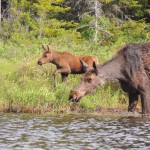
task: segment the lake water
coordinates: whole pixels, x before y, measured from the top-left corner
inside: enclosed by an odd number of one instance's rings
[[[127,117],[105,116],[79,115],[57,116],[39,115],[17,114],[0,114],[0,149],[5,150],[105,150],[118,150],[122,149],[145,150],[150,150],[150,120],[146,118],[138,117]]]

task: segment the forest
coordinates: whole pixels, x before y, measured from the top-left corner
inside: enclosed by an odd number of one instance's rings
[[[66,0],[1,0],[0,29],[0,78],[1,82],[0,89],[0,111],[12,112],[48,113],[92,112],[97,112],[103,108],[126,109],[128,105],[126,94],[122,92],[118,83],[116,82],[112,82],[102,87],[97,89],[96,93],[87,95],[77,104],[71,103],[68,101],[69,93],[73,86],[80,81],[81,75],[69,75],[69,79],[67,86],[62,84],[60,75],[57,76],[58,79],[57,88],[53,88],[53,80],[52,73],[57,68],[52,64],[46,64],[40,67],[37,63],[43,52],[42,48],[42,44],[49,45],[54,50],[62,52],[67,51],[75,55],[94,55],[98,57],[100,64],[105,62],[111,58],[119,49],[119,48],[128,43],[137,43],[149,41],[150,37],[150,0]]]

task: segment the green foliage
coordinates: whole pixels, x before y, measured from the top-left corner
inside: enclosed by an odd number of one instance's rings
[[[7,17],[3,17],[1,25],[2,27],[2,34],[1,38],[5,43],[9,40],[18,44],[26,42],[24,43],[30,44],[30,42],[40,38],[63,38],[67,36],[72,36],[74,40],[82,37],[90,41],[92,40],[95,34],[95,16],[94,3],[91,4],[92,0],[88,2],[90,3],[82,2],[77,5],[74,1],[74,5],[69,3],[65,0],[43,0],[31,1],[23,0],[19,1],[13,0],[9,2],[8,8],[10,12]],[[98,28],[98,44],[108,44],[116,42],[119,40],[122,43],[139,41],[145,38],[145,41],[149,40],[149,19],[148,17],[150,13],[149,4],[148,0],[141,1],[137,0],[129,1],[131,0],[118,0],[120,1],[112,0],[98,1],[103,4],[103,7],[97,8],[97,12],[102,11],[98,16]],[[79,14],[82,13],[80,21],[68,19],[69,18],[76,18],[72,12],[78,13],[72,8],[77,6],[80,8],[80,5],[84,5],[84,10],[79,11],[77,8]],[[133,28],[135,32],[131,32]]]
[[[118,16],[120,12],[121,13],[124,13],[125,16],[130,16],[128,17],[133,16],[130,18],[136,19],[134,20],[141,19],[145,19],[143,18],[148,17],[149,13],[150,4],[148,0],[141,0],[143,1],[139,0],[104,0],[103,3],[106,4],[107,8],[110,9],[107,7],[111,7],[112,9],[110,10],[111,12],[116,11]],[[113,10],[112,6],[115,6],[113,5],[117,6],[115,10],[114,8]]]
[[[149,24],[146,23],[145,20],[136,21],[132,20],[123,21],[114,17],[109,19],[109,18],[104,15],[102,15],[101,18],[102,19],[98,21],[99,28],[98,33],[98,38],[100,41],[99,45],[100,44],[109,44],[110,42],[114,42],[113,43],[118,41],[122,42],[119,44],[133,42],[138,42],[144,40],[144,41],[148,41],[150,36],[150,28]],[[79,30],[84,37],[88,40],[92,39],[94,35],[94,28],[92,28],[92,24],[91,23],[92,17],[88,15],[84,15],[87,16],[89,16],[82,19],[80,26],[79,24]]]
[[[149,24],[150,4],[148,0],[139,1],[141,0],[109,0],[97,1],[103,5],[97,10],[101,12],[98,16],[97,23],[97,28],[95,25],[95,10],[90,8],[95,8],[91,0],[87,4],[87,1],[81,1],[77,4],[76,1],[56,0],[39,0],[35,1],[21,0],[11,0],[5,11],[2,11],[1,31],[0,42],[0,77],[1,81],[0,92],[0,110],[3,105],[5,110],[21,112],[69,112],[74,106],[68,102],[69,93],[71,88],[80,81],[80,75],[70,75],[67,86],[61,83],[61,79],[59,75],[57,77],[58,84],[56,89],[54,89],[53,84],[52,72],[55,70],[55,65],[47,64],[39,68],[37,65],[37,61],[43,52],[40,44],[50,44],[56,51],[68,51],[76,55],[95,55],[99,58],[99,62],[102,63],[110,59],[119,48],[122,45],[133,42],[142,42],[149,41],[150,37],[150,26]],[[122,93],[119,86],[115,83],[110,83],[97,90],[97,92],[84,97],[77,106],[79,109],[91,110],[93,111],[99,108],[104,107],[108,108],[112,107],[119,108],[119,104],[123,102],[126,104],[126,95]],[[95,28],[98,29],[97,43],[92,42],[96,31]]]
[[[119,89],[119,87],[109,84],[102,88],[97,90],[97,92],[84,97],[81,102],[77,107],[71,104],[68,100],[70,89],[76,84],[80,81],[80,75],[70,75],[67,85],[62,84],[60,75],[57,76],[57,86],[56,90],[53,86],[53,78],[52,74],[56,67],[51,64],[46,64],[41,67],[37,66],[37,61],[43,53],[42,48],[40,48],[35,44],[29,46],[29,48],[23,45],[23,44],[19,46],[15,44],[9,43],[6,45],[1,44],[0,52],[4,55],[1,56],[0,62],[0,77],[1,81],[0,92],[0,109],[3,105],[3,111],[27,112],[36,113],[47,113],[45,112],[57,113],[64,112],[69,113],[73,109],[74,111],[83,109],[86,110],[90,109],[90,110],[94,111],[100,107],[112,108],[113,107],[118,107],[118,103],[120,103],[120,98],[122,94]],[[101,48],[97,45],[89,44],[89,42],[85,41],[81,43],[76,43],[75,41],[71,41],[70,45],[73,47],[69,51],[77,55],[97,55],[100,59],[101,63],[113,55],[108,46]],[[53,43],[57,40],[55,38],[52,45],[57,47],[57,50],[62,51],[64,47],[63,48],[64,41],[57,41],[59,43]]]
[[[2,22],[2,27],[3,31],[2,36],[3,40],[6,41],[9,39],[14,42],[19,43],[28,42],[34,40],[34,38],[48,37],[57,37],[64,36],[64,34],[71,34],[72,32],[72,28],[73,28],[78,24],[73,21],[67,21],[59,18],[60,15],[65,13],[66,12],[71,8],[67,7],[62,7],[58,5],[64,1],[60,0],[58,1],[52,0],[39,0],[35,2],[30,2],[26,0],[23,0],[19,2],[15,0],[12,0],[10,3],[8,8],[11,14],[8,18],[4,18]]]
[[[78,28],[76,29],[79,31],[80,31],[82,36],[89,40],[93,37],[94,31],[95,30],[91,29],[91,27],[90,22],[93,21],[93,17],[87,14],[85,14],[82,19],[81,23],[80,23]]]

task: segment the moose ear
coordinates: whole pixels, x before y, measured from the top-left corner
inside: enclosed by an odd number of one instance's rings
[[[97,70],[97,67],[95,61],[93,61],[93,66],[94,70]]]
[[[80,62],[82,66],[82,70],[85,72],[86,72],[90,69],[89,68],[88,64],[81,60],[80,61]]]
[[[93,63],[94,72],[95,71],[97,75],[98,72],[97,67],[95,61]]]
[[[51,53],[51,50],[48,44],[47,46],[47,51]]]
[[[42,46],[42,47],[45,52],[47,49],[43,43]]]

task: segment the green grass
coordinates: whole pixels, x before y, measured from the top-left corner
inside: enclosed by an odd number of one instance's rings
[[[15,67],[14,68],[15,64],[15,63],[11,61],[9,61],[6,59],[4,59],[0,58],[0,74],[8,74],[8,73],[13,71]]]
[[[72,111],[79,112],[85,110],[90,110],[94,111],[100,108],[119,108],[119,105],[125,97],[117,83],[111,83],[97,89],[96,93],[90,94],[82,98],[80,103],[76,104],[70,103],[68,100],[70,90],[80,81],[80,75],[69,75],[68,83],[65,85],[61,82],[61,78],[59,74],[57,77],[57,88],[55,89],[53,85],[53,78],[52,74],[56,67],[51,64],[46,64],[41,67],[37,66],[37,61],[41,56],[43,52],[41,46],[37,41],[37,44],[33,43],[33,45],[16,45],[11,43],[7,45],[0,44],[1,45],[0,52],[2,54],[0,60],[0,78],[1,82],[0,89],[0,111],[28,112],[33,113],[71,113]],[[107,46],[101,47],[97,45],[90,44],[84,43],[71,44],[70,52],[77,55],[97,55],[101,63],[111,58],[119,46],[116,45],[111,48]],[[66,45],[63,43],[58,41],[53,43],[53,47],[54,47],[59,51],[63,51],[68,49],[67,44]],[[124,101],[125,105],[128,102]],[[4,50],[7,49],[7,51]]]

